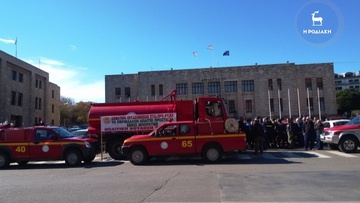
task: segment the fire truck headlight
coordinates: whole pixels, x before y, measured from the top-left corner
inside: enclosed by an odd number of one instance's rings
[[[86,148],[91,148],[91,144],[89,142],[85,141],[84,143],[85,143]]]

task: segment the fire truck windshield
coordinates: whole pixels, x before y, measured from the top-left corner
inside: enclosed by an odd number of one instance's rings
[[[71,133],[66,130],[62,128],[53,128],[54,131],[63,138],[74,137]]]

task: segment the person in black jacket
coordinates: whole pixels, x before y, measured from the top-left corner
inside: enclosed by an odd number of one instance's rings
[[[306,119],[304,123],[303,124],[303,128],[305,150],[308,150],[309,146],[312,151],[314,147],[314,133],[315,135],[314,125],[313,121],[308,117],[306,117]],[[310,142],[310,147],[309,145]]]
[[[323,142],[322,142],[320,137],[324,130],[324,126],[322,122],[320,121],[322,120],[317,120],[315,125],[314,127],[316,134],[317,149],[320,150],[324,149],[323,148]]]
[[[264,153],[263,152],[264,142],[264,129],[262,125],[260,124],[258,119],[255,119],[254,121],[254,125],[252,127],[252,133],[254,137],[255,145],[255,154],[258,154],[259,149],[260,150],[260,154]]]

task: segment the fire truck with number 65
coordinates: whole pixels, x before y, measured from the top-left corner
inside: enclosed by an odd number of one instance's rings
[[[122,147],[124,140],[134,135],[147,135],[156,129],[161,125],[170,121],[174,122],[187,121],[193,122],[193,124],[189,124],[190,132],[199,137],[202,136],[202,141],[207,136],[220,138],[212,141],[219,143],[219,146],[223,146],[222,140],[226,142],[231,139],[224,139],[230,137],[237,137],[236,142],[239,142],[233,144],[237,150],[243,150],[247,147],[244,133],[240,132],[238,120],[229,117],[227,113],[226,103],[222,98],[216,97],[200,97],[194,100],[176,100],[176,89],[167,95],[160,101],[142,101],[111,103],[95,103],[90,107],[88,118],[89,124],[88,128],[90,135],[94,136],[103,141],[102,143],[106,150],[112,158],[118,160],[127,157],[122,152]],[[188,144],[196,144],[190,139]],[[222,147],[218,148],[222,150],[226,149]]]

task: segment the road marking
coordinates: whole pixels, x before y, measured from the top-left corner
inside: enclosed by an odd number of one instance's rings
[[[328,152],[339,156],[346,157],[350,158],[357,157],[357,156],[351,154],[343,153],[345,152],[335,151],[328,151]]]
[[[278,159],[278,158],[274,156],[269,153],[263,153],[262,156],[263,157],[266,159]]]
[[[305,152],[304,153],[316,156],[319,158],[332,158],[329,156],[325,155],[315,152],[307,152],[309,151]]]
[[[302,157],[297,154],[293,152],[280,152],[283,154],[288,158],[304,158]]]

